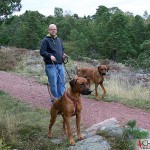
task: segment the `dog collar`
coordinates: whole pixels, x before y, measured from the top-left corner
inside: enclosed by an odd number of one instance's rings
[[[77,98],[76,98],[72,96],[67,92],[65,92],[66,96],[71,100],[74,102],[75,101],[79,101],[81,99]]]

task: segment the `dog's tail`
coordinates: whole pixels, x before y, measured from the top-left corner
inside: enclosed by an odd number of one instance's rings
[[[47,86],[49,94],[52,100],[55,101],[57,100],[52,94],[50,90],[50,87],[48,83],[47,82]]]

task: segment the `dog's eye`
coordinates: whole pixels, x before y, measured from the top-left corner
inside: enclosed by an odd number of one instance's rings
[[[82,83],[81,82],[80,87],[84,87],[84,83]]]

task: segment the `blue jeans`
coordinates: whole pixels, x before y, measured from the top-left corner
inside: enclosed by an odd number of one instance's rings
[[[62,64],[47,64],[49,65],[45,65],[45,71],[48,78],[48,81],[50,85],[50,90],[53,96],[57,99],[63,95],[65,91],[65,73],[64,68]],[[50,103],[53,104],[53,101],[50,97]]]

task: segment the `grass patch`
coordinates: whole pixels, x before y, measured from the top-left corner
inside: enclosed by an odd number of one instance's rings
[[[141,108],[148,111],[150,110],[150,92],[149,88],[140,86],[141,85],[137,84],[133,86],[130,82],[126,81],[120,80],[120,77],[115,77],[117,78],[112,78],[109,80],[104,82],[104,86],[105,86],[107,92],[106,96],[102,99],[103,101],[112,102],[119,102],[126,105],[126,106],[133,107]],[[100,86],[98,86],[98,91],[100,97],[102,94],[102,90]],[[91,95],[87,97],[90,98],[95,98],[95,96]],[[91,88],[93,90],[94,88],[93,84]],[[95,91],[93,91],[93,95],[94,93],[95,95]]]
[[[30,150],[44,150],[48,149],[63,150],[67,147],[69,146],[68,143],[66,136],[63,135],[62,124],[62,117],[57,116],[57,120],[53,128],[53,132],[54,136],[53,139],[59,139],[63,140],[63,144],[56,144],[52,143],[51,139],[47,138],[49,119],[50,119],[49,115],[49,111],[41,109],[38,109],[27,104],[21,102],[13,98],[1,91],[0,92],[0,138],[3,142],[2,141],[3,145],[11,147],[11,149]]]
[[[133,85],[128,81],[122,80],[118,77],[111,79],[107,85],[107,92],[109,96],[109,101],[111,98],[112,102],[115,98],[115,101],[120,102],[128,106],[141,108],[146,110],[150,110],[150,92],[148,88],[147,87],[143,87],[140,85],[139,84]],[[107,98],[108,100],[108,97]]]

